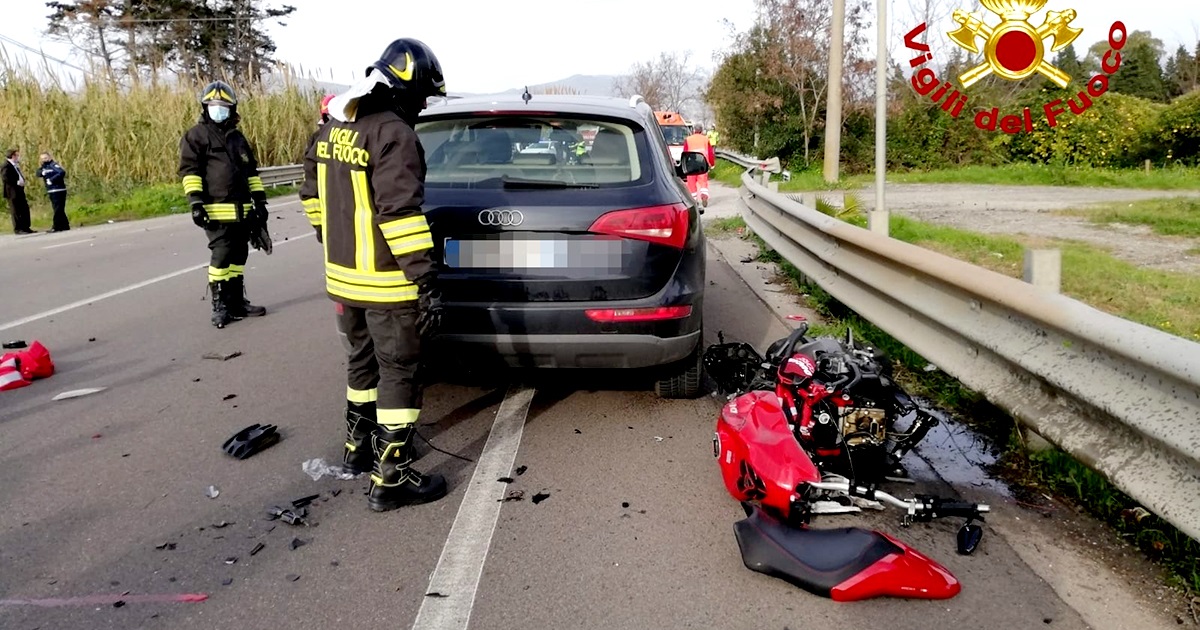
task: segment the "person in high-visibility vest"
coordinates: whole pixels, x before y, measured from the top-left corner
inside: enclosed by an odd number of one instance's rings
[[[711,144],[714,147],[718,145],[719,133],[715,127],[708,131],[708,137]]]
[[[696,125],[693,129],[694,133],[685,138],[683,152],[698,152],[705,155],[710,167],[715,166],[715,153],[712,144],[704,133],[702,126]],[[707,173],[695,175],[688,175],[687,180],[688,189],[692,194],[703,206],[707,208],[709,198],[708,179]]]

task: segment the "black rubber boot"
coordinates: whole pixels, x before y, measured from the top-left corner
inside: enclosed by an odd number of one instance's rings
[[[224,285],[228,282],[210,282],[209,286],[212,302],[212,324],[218,328],[223,328],[233,320],[229,312],[225,297],[227,289]]]
[[[346,418],[347,434],[344,450],[343,469],[354,475],[374,471],[376,459],[373,442],[373,437],[378,430],[378,426],[375,421],[376,415],[376,404],[372,402],[360,404],[347,402]]]
[[[415,434],[415,427],[410,425],[394,431],[380,425],[373,442],[376,459],[375,472],[372,476],[368,499],[370,509],[377,512],[389,511],[404,506],[431,502],[446,496],[447,485],[443,475],[435,474],[426,476],[411,468]]]
[[[231,279],[226,283],[227,285],[228,294],[226,298],[230,315],[236,319],[241,319],[247,317],[256,317],[263,316],[267,313],[265,307],[253,305],[249,303],[245,296],[244,280],[244,276],[238,276]]]

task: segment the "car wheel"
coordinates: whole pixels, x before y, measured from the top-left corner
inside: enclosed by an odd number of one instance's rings
[[[655,394],[664,399],[693,399],[699,397],[702,393],[702,374],[703,370],[702,357],[702,350],[703,345],[702,341],[688,357],[673,367],[674,373],[655,382]]]

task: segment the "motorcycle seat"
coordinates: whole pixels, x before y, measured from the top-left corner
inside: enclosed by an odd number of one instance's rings
[[[857,575],[891,554],[904,554],[904,550],[879,533],[861,528],[813,529],[788,526],[757,508],[746,519],[735,523],[735,533],[745,565],[748,569],[781,579],[814,594],[829,598],[834,588]]]

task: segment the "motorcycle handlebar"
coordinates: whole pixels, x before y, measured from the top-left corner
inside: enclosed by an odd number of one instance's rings
[[[842,482],[807,482],[810,486],[816,489],[834,491],[888,503],[896,507],[907,510],[912,515],[927,515],[931,517],[958,516],[970,518],[991,511],[987,504],[948,501],[935,497],[920,497],[910,500],[900,499],[884,491],[860,486],[851,487],[850,482]]]

